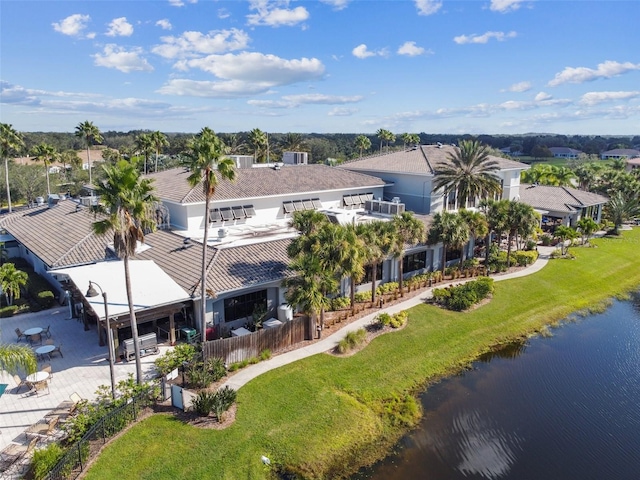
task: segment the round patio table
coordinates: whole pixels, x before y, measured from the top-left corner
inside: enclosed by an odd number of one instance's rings
[[[25,336],[29,336],[38,334],[42,333],[43,329],[44,328],[38,327],[34,327],[28,329],[23,332]]]
[[[38,371],[38,372],[31,374],[26,377],[26,380],[31,383],[37,383],[42,382],[48,379],[50,375],[48,372],[44,371]]]
[[[48,355],[53,351],[55,350],[55,346],[53,345],[44,345],[35,349],[35,353],[39,356]]]

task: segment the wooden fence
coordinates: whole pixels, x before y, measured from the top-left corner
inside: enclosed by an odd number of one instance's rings
[[[304,340],[312,338],[312,332],[309,332],[307,316],[301,316],[275,327],[262,329],[247,335],[208,341],[203,344],[203,355],[205,360],[212,358],[222,358],[228,365],[255,357],[258,357],[261,352],[268,349],[274,354]]]

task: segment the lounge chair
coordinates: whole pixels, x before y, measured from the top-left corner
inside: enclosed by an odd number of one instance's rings
[[[72,402],[76,405],[84,400],[75,392],[74,392],[69,397]]]
[[[77,402],[67,400],[60,403],[56,408],[45,415],[45,419],[48,419],[52,417],[58,417],[59,421],[64,421],[69,417],[76,413],[77,406]]]
[[[17,337],[17,341],[18,343],[21,339],[25,339],[26,341],[26,335],[18,328],[15,329],[15,330]]]
[[[0,472],[5,472],[16,462],[21,458],[34,450],[38,439],[34,438],[27,445],[13,443],[9,444],[5,449],[0,452]]]
[[[54,416],[47,422],[37,423],[32,425],[25,430],[25,437],[33,436],[37,438],[45,438],[51,435],[56,427],[56,426],[60,417]]]
[[[16,393],[19,392],[20,388],[25,387],[30,388],[31,384],[24,379],[24,380],[19,377],[18,375],[14,375],[13,377],[15,382],[16,382]]]

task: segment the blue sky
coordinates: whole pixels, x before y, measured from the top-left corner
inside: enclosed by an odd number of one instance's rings
[[[640,5],[639,1],[474,0],[461,2],[424,0],[207,1],[203,0],[55,1],[2,0],[0,7],[0,119],[21,131],[73,131],[78,123],[89,119],[103,131],[145,129],[167,132],[196,132],[206,125],[218,132],[246,131],[256,128],[269,132],[370,133],[382,127],[396,133],[431,133],[512,134],[534,132],[569,134],[640,134]]]

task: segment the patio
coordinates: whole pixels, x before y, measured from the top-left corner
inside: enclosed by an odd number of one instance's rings
[[[94,324],[88,332],[84,330],[83,324],[74,319],[69,319],[69,309],[65,306],[57,306],[48,310],[5,318],[0,318],[0,339],[2,343],[15,344],[17,339],[15,329],[26,330],[37,327],[46,328],[50,324],[50,333],[55,345],[62,347],[63,357],[58,354],[38,360],[39,371],[45,364],[51,364],[52,376],[49,380],[48,391],[39,391],[35,394],[25,395],[27,390],[24,386],[16,394],[16,383],[13,377],[6,372],[0,372],[0,384],[8,384],[5,390],[0,397],[0,451],[13,442],[21,444],[28,443],[24,433],[30,426],[39,422],[52,410],[62,403],[69,400],[72,394],[77,393],[81,398],[90,400],[95,398],[95,392],[100,385],[110,386],[110,375],[107,346],[98,346],[98,334]],[[158,356],[166,352],[170,347],[161,344],[159,353],[141,358],[145,378],[151,378],[154,373],[153,363]],[[114,369],[116,382],[126,379],[129,374],[135,375],[135,362],[117,362]],[[25,380],[25,372],[19,372],[20,380]],[[29,345],[28,341],[21,339],[20,344]]]

